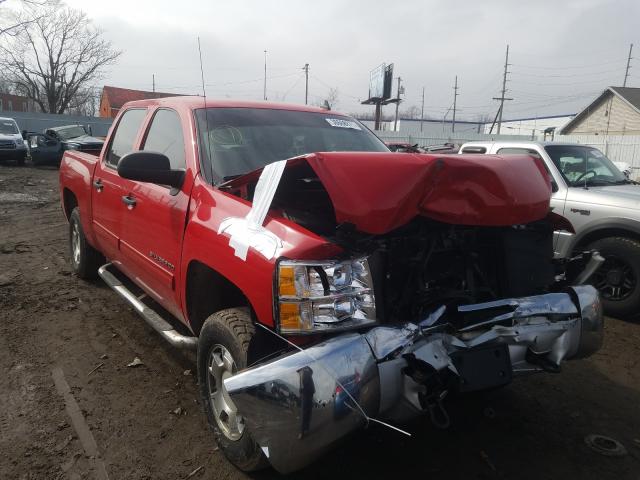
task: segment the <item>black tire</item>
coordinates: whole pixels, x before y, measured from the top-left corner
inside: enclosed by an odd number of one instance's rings
[[[74,272],[79,278],[88,280],[97,278],[97,272],[99,267],[105,263],[104,257],[87,242],[82,227],[79,208],[75,206],[69,218],[69,241],[71,260],[71,265]],[[76,234],[78,243],[74,246],[76,239]],[[77,247],[77,252],[74,251]]]
[[[241,470],[247,472],[254,471],[266,468],[269,464],[261,449],[251,436],[247,426],[244,426],[239,438],[233,439],[228,436],[218,424],[212,403],[209,382],[213,381],[213,376],[209,374],[209,362],[214,348],[224,347],[231,355],[235,364],[235,371],[247,368],[250,342],[256,331],[247,308],[232,308],[217,312],[208,317],[200,331],[197,355],[197,367],[199,388],[205,412],[216,441],[220,449],[231,463]]]
[[[613,317],[626,318],[640,313],[640,242],[625,237],[610,237],[598,240],[589,245],[589,249],[597,250],[605,258],[605,262],[589,281],[600,291],[605,313]]]

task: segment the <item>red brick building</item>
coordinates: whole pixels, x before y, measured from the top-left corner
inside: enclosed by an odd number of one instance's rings
[[[177,94],[171,93],[153,92],[137,90],[108,86],[104,86],[101,96],[100,103],[100,117],[109,118],[115,118],[121,107],[126,103],[130,101],[148,99],[161,98],[165,97],[178,96]]]
[[[4,93],[0,93],[0,111],[7,112],[24,112],[33,111],[32,102],[26,97],[10,94]]]

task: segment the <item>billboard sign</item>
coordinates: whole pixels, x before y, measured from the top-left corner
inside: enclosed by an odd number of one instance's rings
[[[387,65],[383,63],[370,72],[369,99],[374,99],[385,100],[391,98],[391,94],[393,71],[393,64]]]
[[[386,64],[381,64],[370,72],[369,98],[382,98],[384,93],[384,84]]]

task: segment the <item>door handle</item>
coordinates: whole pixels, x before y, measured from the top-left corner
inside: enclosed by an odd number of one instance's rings
[[[96,180],[93,183],[94,188],[99,192],[100,192],[103,190],[104,186],[100,179]]]
[[[128,209],[132,209],[135,207],[136,203],[136,199],[128,195],[126,195],[121,197],[123,203],[126,205]]]

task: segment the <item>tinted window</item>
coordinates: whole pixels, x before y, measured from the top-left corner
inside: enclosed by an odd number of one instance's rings
[[[116,128],[106,159],[107,164],[116,167],[121,157],[127,153],[131,152],[139,129],[146,114],[146,109],[133,109],[125,112],[121,118]]]
[[[473,146],[467,146],[469,147],[465,147],[462,149],[462,153],[479,154],[485,154],[487,150],[485,147]]]
[[[165,154],[169,158],[172,169],[181,169],[185,168],[185,153],[184,142],[181,123],[179,117],[176,112],[171,110],[161,109],[154,116],[142,149]]]
[[[287,110],[251,108],[210,108],[197,110],[198,131],[200,136],[201,153],[205,173],[213,170],[217,181],[229,179],[262,167],[273,162],[309,153],[335,151],[389,152],[388,148],[372,133],[363,125],[355,119],[337,115],[332,112],[310,112]],[[212,156],[212,169],[207,165]]]
[[[541,158],[539,153],[532,149],[522,148],[510,147],[508,148],[503,148],[498,150],[497,154],[518,154],[529,155],[535,158]]]

